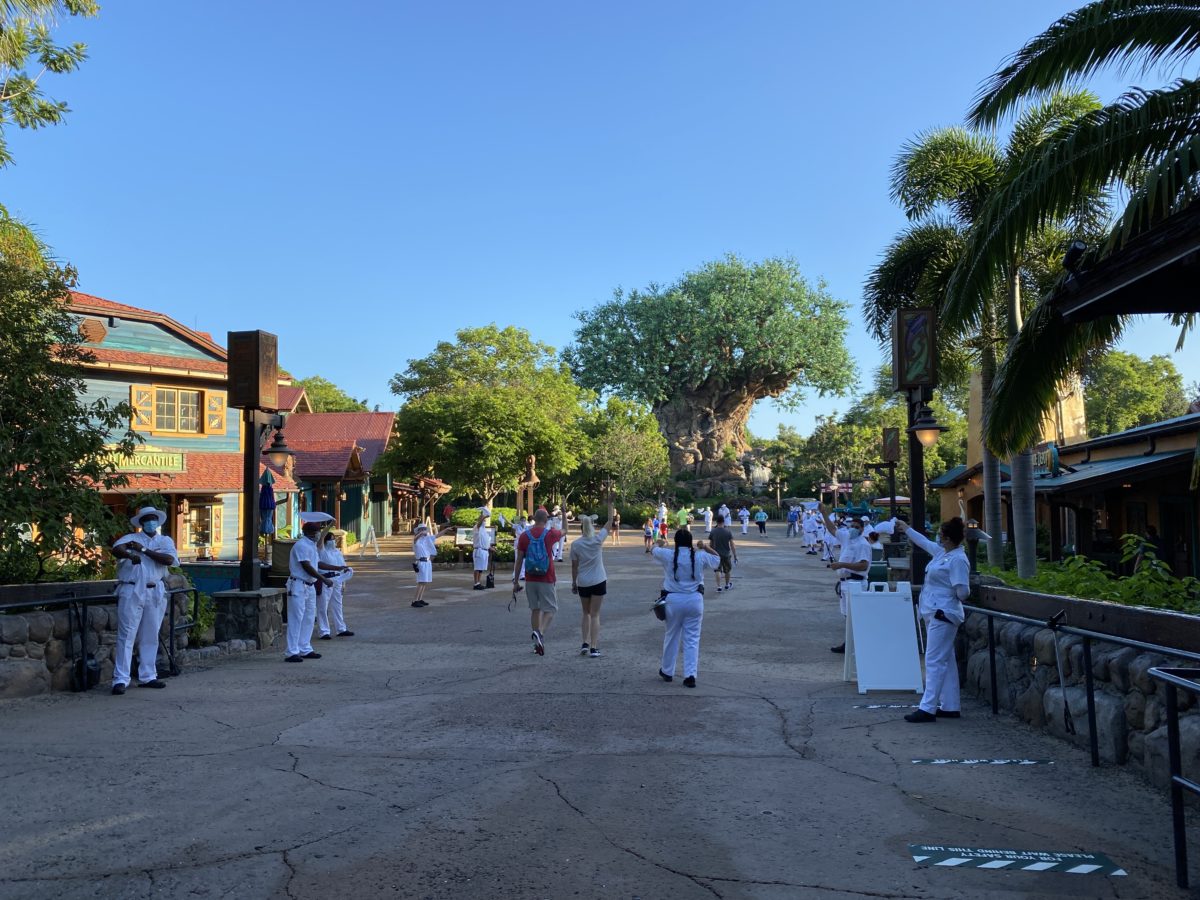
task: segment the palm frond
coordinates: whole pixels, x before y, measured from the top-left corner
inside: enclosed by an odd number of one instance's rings
[[[1170,323],[1176,327],[1180,328],[1179,336],[1176,343],[1175,352],[1179,352],[1183,349],[1188,334],[1195,328],[1200,317],[1195,313],[1176,313],[1169,316]]]
[[[1125,321],[1119,317],[1111,316],[1084,323],[1068,323],[1046,302],[1035,308],[998,368],[992,387],[991,401],[984,410],[984,440],[997,455],[1006,456],[1025,449],[1039,441],[1044,414],[1051,408],[1064,381],[1077,373],[1088,352],[1111,345],[1120,336]]]
[[[893,313],[898,309],[915,306],[939,306],[944,285],[956,263],[964,243],[963,231],[948,218],[935,218],[903,230],[885,250],[880,261],[870,272],[864,286],[863,312],[870,331],[877,340],[887,340]]]
[[[1108,64],[1144,72],[1159,65],[1179,64],[1200,49],[1200,0],[1097,0],[1058,19],[1043,32],[1031,40],[982,85],[967,120],[976,127],[992,126],[1025,100],[1057,90],[1061,85],[1083,80]]]
[[[1033,235],[1071,215],[1088,196],[1111,186],[1138,161],[1155,160],[1149,179],[1131,199],[1114,230],[1111,249],[1170,212],[1191,175],[1200,170],[1200,81],[1182,80],[1166,90],[1131,92],[1103,109],[1084,116],[1060,138],[1046,142],[1040,150],[1026,158],[1025,164],[989,197],[971,229],[961,263],[950,278],[943,315],[956,328],[975,321],[980,299],[989,295],[1014,258],[1019,258]]]
[[[904,144],[892,167],[891,198],[901,205],[910,220],[925,216],[941,203],[947,206],[965,223],[972,220],[978,207],[998,182],[1001,168],[1001,155],[995,140],[989,136],[958,127],[947,127],[921,133],[915,139]]]
[[[1023,158],[1049,140],[1059,137],[1075,123],[1086,115],[1100,110],[1103,106],[1095,95],[1087,91],[1057,91],[1042,100],[1031,104],[1024,109],[1014,124],[1006,146],[1006,154],[1009,166],[1020,165]]]

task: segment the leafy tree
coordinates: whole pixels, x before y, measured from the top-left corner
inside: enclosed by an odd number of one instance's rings
[[[11,122],[22,128],[35,129],[60,123],[69,110],[65,102],[52,100],[42,94],[40,80],[45,73],[64,74],[74,71],[86,58],[86,46],[81,43],[64,46],[54,44],[50,29],[60,15],[91,17],[98,13],[99,7],[95,0],[11,0],[0,4],[0,166],[7,166],[13,161],[3,134],[3,126]],[[39,69],[35,75],[28,72],[32,62]]]
[[[1128,198],[1114,225],[1081,264],[1086,268],[1123,247],[1129,240],[1195,200],[1200,159],[1200,79],[1187,76],[1155,90],[1135,87],[1112,103],[1086,115],[1029,154],[1019,173],[982,208],[967,252],[972,262],[958,273],[952,291],[964,299],[984,291],[1041,225],[1067,214],[1089,193],[1121,186]],[[1061,17],[1019,50],[985,83],[970,114],[973,124],[991,128],[1027,98],[1044,96],[1111,66],[1143,77],[1194,62],[1200,30],[1200,8],[1195,3],[1160,0],[1097,0]],[[994,410],[986,423],[986,441],[1001,451],[1027,444],[1038,434],[1041,414],[1053,401],[1057,385],[1085,361],[1087,354],[1115,342],[1126,324],[1126,317],[1108,316],[1084,323],[1065,322],[1048,303],[1037,306],[997,373]],[[1195,320],[1194,313],[1170,316],[1181,328],[1180,343]]]
[[[1185,414],[1188,407],[1188,400],[1183,387],[1182,377],[1169,356],[1157,355],[1144,359],[1133,354],[1117,351],[1111,351],[1096,358],[1084,373],[1083,379],[1089,436],[1095,437]]]
[[[441,342],[427,358],[409,361],[408,368],[390,381],[394,392],[407,399],[397,415],[396,431],[399,438],[384,464],[403,476],[433,472],[463,490],[474,490],[490,504],[501,490],[514,489],[529,454],[536,454],[539,477],[546,479],[573,470],[578,463],[580,434],[572,427],[579,417],[582,394],[550,346],[532,341],[527,331],[509,326],[501,330],[494,325],[460,330],[455,343]]]
[[[320,376],[315,375],[304,379],[297,380],[295,384],[305,389],[307,398],[314,412],[343,412],[364,411],[368,409],[366,401],[354,399],[337,386]]]
[[[595,402],[582,409],[578,427],[584,438],[579,467],[567,477],[562,486],[564,497],[579,490],[590,492],[593,497],[602,498],[602,482],[612,480],[615,495],[625,497],[647,490],[663,482],[669,474],[669,463],[666,445],[654,416],[645,405],[611,397],[604,403]]]
[[[76,322],[64,306],[75,280],[74,270],[45,260],[43,248],[29,230],[0,211],[0,357],[6,361],[0,369],[0,470],[5,476],[5,489],[0,492],[0,584],[42,580],[64,565],[86,574],[98,572],[102,559],[101,546],[121,523],[114,523],[103,506],[98,487],[112,488],[125,482],[109,470],[110,434],[125,432],[116,445],[116,453],[132,452],[138,438],[127,428],[131,412],[126,404],[111,405],[104,399],[88,400],[80,366],[94,358],[82,345]]]
[[[844,339],[846,330],[845,305],[831,296],[822,283],[811,287],[792,260],[770,259],[751,265],[731,255],[685,274],[669,288],[654,284],[627,294],[617,288],[611,301],[577,314],[576,342],[565,354],[583,387],[610,392],[650,405],[668,443],[672,471],[703,477],[743,475],[736,457],[746,450],[745,426],[755,400],[771,397],[787,409],[801,405],[806,386],[823,394],[850,386],[853,377]],[[733,446],[732,460],[724,451]]]

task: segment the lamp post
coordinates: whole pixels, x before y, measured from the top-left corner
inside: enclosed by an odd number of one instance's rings
[[[768,483],[768,488],[774,490],[776,494],[776,505],[777,509],[781,507],[781,490],[785,483],[777,477],[773,477]]]
[[[265,455],[272,465],[282,468],[293,452],[287,445],[283,435],[285,417],[281,414],[243,408],[244,445],[243,498],[243,536],[239,575],[240,591],[255,591],[261,587],[261,571],[258,559],[258,539],[260,527],[260,512],[257,492],[261,457]],[[264,449],[264,443],[273,430],[274,438],[270,446]]]

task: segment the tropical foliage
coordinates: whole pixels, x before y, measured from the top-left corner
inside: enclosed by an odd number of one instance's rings
[[[1083,377],[1087,420],[1089,436],[1095,437],[1185,414],[1188,407],[1188,398],[1184,391],[1182,377],[1170,357],[1159,354],[1146,359],[1120,351],[1110,351],[1099,355],[1087,365]]]

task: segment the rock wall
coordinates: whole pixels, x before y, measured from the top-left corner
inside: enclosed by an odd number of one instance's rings
[[[1100,757],[1104,763],[1130,765],[1160,787],[1169,787],[1165,686],[1150,677],[1147,671],[1154,666],[1186,665],[1190,663],[1164,656],[1092,641],[1092,667],[1096,705],[1096,729]],[[1031,725],[1042,728],[1087,749],[1089,736],[1082,638],[1064,635],[1058,640],[1065,686],[1065,700],[1077,733],[1071,735],[1065,726],[1064,699],[1054,645],[1054,634],[1050,629],[996,619],[995,628],[998,705]],[[959,633],[959,659],[965,661],[964,691],[990,703],[990,676],[986,616],[972,613]],[[1195,696],[1181,690],[1178,695],[1184,775],[1200,781],[1200,716]]]

